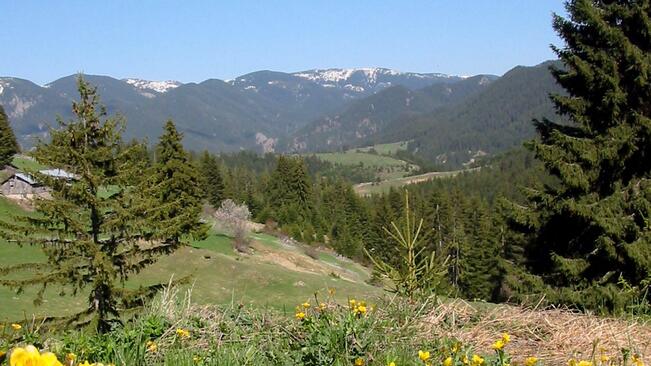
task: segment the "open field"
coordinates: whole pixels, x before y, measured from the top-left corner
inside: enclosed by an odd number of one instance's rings
[[[350,150],[351,151],[356,151],[367,152],[374,149],[376,153],[382,155],[393,155],[399,151],[406,150],[408,145],[409,141],[402,141],[400,142],[389,143],[383,144],[378,144],[371,146],[363,147]]]
[[[367,182],[358,184],[354,186],[355,191],[360,195],[365,196],[373,194],[377,194],[387,192],[392,188],[398,188],[406,185],[418,183],[440,178],[450,178],[462,173],[477,171],[480,168],[471,168],[473,169],[468,169],[452,171],[438,172],[433,172],[412,176],[389,179],[379,182]]]
[[[301,246],[287,246],[274,237],[266,234],[252,234],[252,254],[242,255],[233,252],[230,238],[220,233],[212,231],[206,240],[194,242],[170,256],[161,258],[158,262],[130,280],[127,287],[166,282],[173,276],[177,279],[190,276],[189,286],[193,286],[193,299],[200,304],[222,304],[234,302],[278,309],[291,308],[296,304],[303,301],[317,290],[335,288],[338,297],[343,301],[349,296],[378,296],[383,291],[364,282],[370,275],[368,270],[360,265],[326,251],[320,251],[319,261],[305,255]],[[31,314],[53,316],[66,314],[82,309],[86,302],[85,295],[58,297],[60,289],[48,288],[45,293],[45,303],[37,308],[32,304],[37,288],[28,288],[20,295],[5,287],[0,287],[0,320],[31,318]],[[43,261],[45,257],[39,249],[34,247],[20,247],[0,241],[0,266],[22,263]],[[0,220],[23,211],[0,196]]]
[[[357,166],[362,165],[368,168],[372,168],[377,171],[377,177],[381,180],[398,178],[406,176],[412,171],[417,170],[418,166],[409,163],[405,161],[388,156],[364,152],[360,149],[356,149],[343,152],[312,154],[322,160],[337,164],[353,166]]]

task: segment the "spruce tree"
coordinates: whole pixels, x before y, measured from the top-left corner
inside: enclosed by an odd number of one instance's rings
[[[157,160],[150,170],[139,191],[143,193],[143,213],[149,222],[150,234],[149,239],[154,239],[162,242],[159,247],[167,246],[167,252],[177,250],[185,236],[200,239],[205,237],[207,228],[200,221],[203,195],[200,188],[201,180],[198,171],[191,162],[182,144],[182,134],[178,132],[173,122],[168,120],[156,146],[156,152]]]
[[[78,82],[80,101],[72,103],[75,119],[68,121],[58,120],[59,128],[50,130],[50,142],[39,142],[33,154],[38,163],[73,174],[69,176],[56,177],[35,173],[35,178],[50,189],[51,199],[39,199],[34,202],[36,213],[27,217],[16,217],[9,221],[0,221],[0,236],[20,245],[33,245],[41,247],[47,258],[46,263],[30,263],[0,268],[0,284],[20,290],[27,286],[36,286],[40,288],[35,302],[40,304],[46,287],[59,287],[62,294],[83,292],[88,293],[88,305],[85,310],[68,318],[68,322],[77,325],[88,325],[100,332],[110,331],[114,322],[119,322],[122,311],[140,306],[161,287],[157,284],[137,289],[126,289],[123,284],[132,276],[156,261],[159,256],[170,252],[176,247],[161,239],[164,235],[171,238],[184,235],[183,230],[197,226],[185,223],[198,220],[190,215],[175,217],[163,217],[155,226],[151,226],[150,213],[162,210],[157,201],[145,198],[138,184],[146,164],[133,163],[134,152],[123,145],[120,137],[124,127],[123,119],[108,116],[104,107],[100,105],[96,90],[79,77]],[[165,227],[176,229],[159,233],[157,229]],[[22,274],[18,277],[11,275],[18,272]],[[179,204],[177,200],[168,204]],[[25,272],[32,275],[24,277]]]
[[[200,161],[200,167],[203,180],[203,189],[209,203],[215,208],[219,208],[223,199],[225,198],[225,193],[224,180],[222,176],[221,169],[216,157],[205,150]]]
[[[7,116],[2,106],[0,106],[0,169],[11,162],[14,155],[19,151],[19,147],[17,141],[13,131],[11,127]]]
[[[531,143],[530,147],[552,175],[558,178],[559,184],[531,191],[529,207],[520,207],[514,221],[518,228],[528,233],[530,241],[527,249],[530,268],[556,289],[557,301],[611,309],[621,307],[622,298],[616,291],[616,282],[624,280],[635,287],[651,277],[651,110],[651,1],[606,1],[572,0],[566,3],[568,19],[555,15],[554,28],[564,41],[564,47],[552,47],[565,66],[552,69],[552,74],[568,94],[551,97],[559,113],[570,122],[536,121],[540,140]]]

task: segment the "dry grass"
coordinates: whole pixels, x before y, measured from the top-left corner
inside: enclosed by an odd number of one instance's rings
[[[508,351],[516,361],[521,362],[524,358],[534,355],[544,360],[546,365],[566,365],[569,358],[589,359],[596,348],[598,356],[602,347],[608,355],[614,358],[621,354],[621,349],[629,349],[634,353],[648,356],[651,351],[651,324],[638,320],[629,320],[617,318],[606,318],[574,312],[567,309],[553,308],[543,310],[505,305],[490,306],[474,305],[461,300],[439,305],[426,316],[422,325],[425,332],[434,337],[454,337],[482,352],[491,352],[491,345],[502,332],[507,332],[512,335],[512,341],[508,347]]]

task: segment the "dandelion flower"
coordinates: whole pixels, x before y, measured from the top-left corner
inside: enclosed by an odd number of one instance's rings
[[[584,360],[582,360],[576,365],[581,366],[591,366],[594,364],[590,361]]]
[[[504,341],[502,339],[498,339],[492,346],[492,348],[497,351],[502,351],[505,345]]]
[[[428,361],[430,357],[430,353],[429,351],[425,351],[419,350],[418,353],[419,359],[424,362]]]
[[[148,351],[152,353],[153,353],[157,352],[158,348],[158,347],[156,343],[152,341],[147,341],[146,346]]]
[[[538,358],[536,357],[529,357],[525,359],[525,366],[535,366],[537,364],[538,360]]]
[[[22,326],[20,324],[14,323],[12,324],[11,325],[12,329],[15,331],[21,330],[22,328]]]
[[[453,365],[453,361],[451,357],[447,357],[443,362],[443,366],[451,366]]]
[[[396,366],[396,363],[392,361],[393,362],[389,362],[387,366]]]
[[[296,318],[300,320],[301,320],[305,319],[306,315],[304,312],[297,312],[295,315]]]
[[[610,359],[608,355],[602,353],[600,357],[600,361],[603,363],[607,363],[609,360]]]
[[[177,336],[178,336],[182,338],[188,338],[190,337],[190,333],[189,330],[178,328],[176,331]]]
[[[305,302],[302,304],[303,308],[307,309],[311,307],[309,306],[311,306],[309,302]]]
[[[636,354],[637,355],[633,355],[631,360],[633,365],[636,366],[644,366],[644,363],[640,356]]]
[[[363,359],[358,357],[358,358],[355,359],[354,365],[357,366],[364,366],[365,363]]]
[[[505,344],[509,343],[511,338],[509,334],[507,333],[503,333],[502,336],[502,340],[504,344]]]
[[[482,357],[476,354],[474,354],[472,358],[472,366],[480,366],[484,365],[485,361]]]

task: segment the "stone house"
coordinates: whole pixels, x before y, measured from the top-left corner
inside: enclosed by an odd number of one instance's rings
[[[33,177],[25,173],[19,171],[12,166],[8,166],[0,172],[0,194],[12,199],[29,199],[35,196],[46,198],[50,197],[48,188],[39,182]],[[56,169],[50,170],[43,170],[39,173],[68,181],[75,179],[75,176],[62,170]]]

